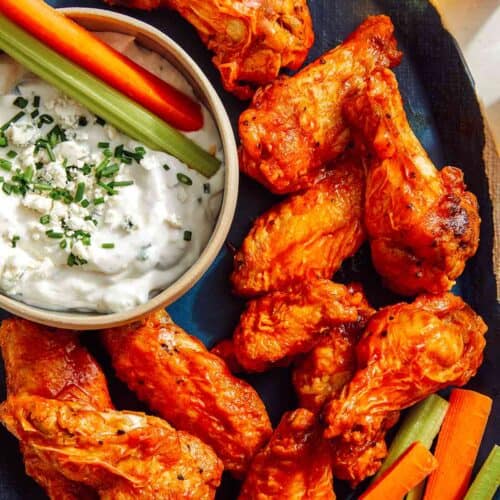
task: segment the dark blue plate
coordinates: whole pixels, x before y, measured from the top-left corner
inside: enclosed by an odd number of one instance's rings
[[[426,0],[311,0],[317,42],[310,54],[310,60],[337,44],[368,15],[382,13],[390,15],[397,29],[397,38],[405,55],[402,63],[396,71],[412,126],[437,165],[458,165],[464,170],[467,184],[479,199],[482,219],[481,242],[478,253],[468,264],[455,289],[483,317],[490,327],[485,359],[479,373],[468,386],[494,397],[495,405],[477,462],[482,463],[495,441],[500,441],[500,381],[494,363],[500,359],[499,323],[500,311],[496,298],[492,258],[493,236],[492,209],[482,155],[484,144],[483,121],[470,76],[454,40],[445,30],[435,9]],[[199,283],[187,294],[168,309],[174,320],[191,333],[199,337],[210,347],[219,340],[231,335],[244,303],[230,294],[228,278],[231,268],[231,257],[228,249],[223,249],[214,264]],[[223,91],[217,72],[210,62],[210,55],[199,40],[194,29],[178,16],[169,12],[144,13],[122,10],[161,29],[182,45],[203,69],[222,97],[234,124],[245,105]],[[45,498],[36,484],[26,476],[16,440],[3,430],[0,434],[0,500]],[[228,241],[238,247],[251,225],[252,220],[277,200],[252,180],[242,178],[237,213]],[[288,369],[280,369],[249,379],[262,395],[274,423],[278,422],[282,413],[295,405]],[[345,282],[355,279],[365,285],[372,303],[378,307],[400,299],[382,289],[370,263],[368,252],[366,248],[343,266],[335,279]],[[114,378],[106,354],[101,351],[94,334],[87,334],[84,339],[106,370],[113,398],[118,408],[145,409],[123,385]],[[55,7],[103,7],[102,2],[87,0],[48,0]],[[238,484],[226,477],[217,498],[236,499]],[[337,481],[335,488],[339,499],[349,498],[349,488]],[[3,377],[0,373],[0,389],[4,396]]]

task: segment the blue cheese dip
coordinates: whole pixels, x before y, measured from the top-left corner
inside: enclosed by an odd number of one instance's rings
[[[0,58],[0,243],[0,292],[26,303],[53,310],[79,310],[106,313],[126,310],[143,303],[180,277],[198,258],[211,236],[220,210],[224,180],[224,167],[209,180],[167,153],[151,150],[126,136],[53,87],[25,71],[3,54]],[[139,47],[131,37],[113,34],[100,34],[104,40],[177,88],[193,96],[192,88],[178,71],[157,54]],[[222,159],[222,148],[217,128],[209,112],[204,108],[204,129],[186,135]]]

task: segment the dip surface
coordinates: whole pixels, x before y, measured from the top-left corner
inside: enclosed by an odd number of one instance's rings
[[[48,84],[28,74],[5,56],[1,56],[0,69],[13,79],[11,89],[0,97],[0,124],[3,128],[0,146],[0,291],[28,304],[56,310],[81,310],[105,313],[125,310],[143,303],[177,279],[196,261],[211,236],[220,210],[224,180],[224,166],[209,180],[166,153],[153,151],[124,135]],[[186,93],[193,95],[191,87],[179,72],[158,55],[137,46],[131,37],[113,34],[101,34],[105,40],[154,73]],[[204,128],[187,136],[222,159],[219,134],[210,114],[204,109]]]

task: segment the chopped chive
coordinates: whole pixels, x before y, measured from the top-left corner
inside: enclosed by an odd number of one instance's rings
[[[32,167],[30,166],[29,166],[24,170],[23,175],[23,179],[26,183],[30,183],[32,181],[34,172]]]
[[[46,232],[47,237],[54,239],[59,239],[64,237],[64,234],[60,232],[57,232],[51,229],[47,231]]]
[[[6,157],[11,159],[15,158],[18,154],[16,151],[11,150],[7,153]]]
[[[47,140],[51,147],[53,147],[59,143],[65,141],[66,137],[64,131],[57,125],[51,129],[47,136]]]
[[[20,239],[20,236],[16,235],[12,238],[11,242],[12,248],[16,248],[17,247],[17,243]]]
[[[117,158],[121,158],[122,155],[124,150],[124,145],[120,145],[116,147],[114,151],[114,156]]]
[[[211,187],[210,183],[204,183],[203,186],[203,192],[207,194],[209,194],[211,191]]]
[[[46,191],[50,191],[52,190],[52,186],[48,184],[42,183],[35,183],[33,187],[34,187],[35,190]]]
[[[115,248],[115,244],[113,243],[104,243],[100,246],[104,249],[111,249]]]
[[[98,148],[102,149],[106,149],[109,148],[110,144],[109,142],[99,142],[98,144]]]
[[[40,96],[36,95],[35,94],[33,101],[33,107],[38,108],[40,105]]]
[[[35,165],[37,170],[40,170],[44,166],[43,162],[36,162]]]
[[[51,220],[51,216],[48,214],[44,214],[46,215],[41,216],[39,220],[41,224],[45,225],[49,224]]]
[[[67,240],[64,239],[60,241],[59,246],[61,249],[65,249],[67,246]]]
[[[169,171],[170,169],[170,167],[166,164],[164,164],[163,167],[164,170]]]
[[[119,170],[119,166],[116,164],[112,164],[103,169],[100,173],[101,177],[111,177],[116,174]]]
[[[10,125],[18,121],[23,117],[24,117],[26,113],[21,111],[21,112],[18,113],[3,125],[2,126],[0,129],[3,132],[8,129]]]
[[[124,187],[129,186],[134,184],[134,181],[132,180],[128,180],[130,181],[114,181],[110,183],[110,187],[114,188],[117,187]]]
[[[104,126],[106,123],[106,121],[100,117],[96,117],[96,123],[102,126]]]
[[[98,182],[98,186],[99,186],[106,191],[109,195],[113,195],[117,194],[117,191],[115,190],[110,186],[109,185],[102,182]]]
[[[107,158],[109,158],[113,157],[113,152],[109,149],[104,149],[103,151],[103,155]]]
[[[12,169],[12,163],[9,161],[4,159],[0,159],[0,169],[4,170],[5,171],[11,171]]]
[[[23,109],[28,105],[28,100],[24,98],[21,96],[20,96],[16,98],[13,103],[16,107]]]
[[[0,147],[6,147],[8,145],[8,141],[6,137],[3,133],[0,133]]]
[[[94,199],[94,205],[99,205],[104,203],[105,201],[106,200],[102,197],[101,197]]]
[[[91,240],[90,236],[84,236],[83,238],[82,236],[82,241],[83,245],[88,246],[92,245],[91,244]]]
[[[178,181],[186,185],[192,185],[192,179],[186,175],[181,173],[178,173],[177,176]]]
[[[38,117],[40,113],[39,114],[39,109],[38,111],[37,109],[33,111],[30,116],[31,116],[32,119],[34,119]]]
[[[81,202],[82,207],[84,207],[84,208],[88,207],[90,203],[89,200],[85,199],[84,198]]]
[[[80,182],[77,186],[76,192],[74,197],[74,201],[77,203],[81,201],[82,201],[85,189],[85,184],[84,182]]]
[[[108,165],[110,161],[110,159],[108,158],[106,158],[96,167],[95,172],[96,176],[99,177],[100,177],[101,173]]]
[[[54,118],[51,116],[47,114],[42,114],[39,118],[38,124],[38,128],[41,128],[43,124],[51,124],[54,122]]]
[[[122,163],[130,165],[131,164],[132,164],[133,159],[129,157],[123,156],[120,159]]]
[[[88,121],[86,117],[84,116],[80,116],[78,122],[78,124],[80,127],[84,127],[88,125]]]
[[[184,241],[191,241],[192,237],[192,232],[190,231],[184,231],[184,233],[183,237]]]

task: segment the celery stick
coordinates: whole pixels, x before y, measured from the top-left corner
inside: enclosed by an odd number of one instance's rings
[[[28,69],[86,107],[95,114],[101,117],[131,137],[153,149],[168,152],[208,178],[216,173],[220,166],[220,161],[175,129],[141,106],[73,63],[58,54],[18,27],[4,16],[0,14],[0,48]]]
[[[432,394],[427,398],[416,405],[411,409],[394,438],[389,449],[388,455],[374,479],[375,482],[385,470],[392,465],[403,452],[414,442],[419,441],[429,450],[440,428],[448,407],[448,402],[436,394]]]
[[[500,484],[500,446],[495,445],[487,458],[465,496],[464,500],[491,500],[495,494]]]

